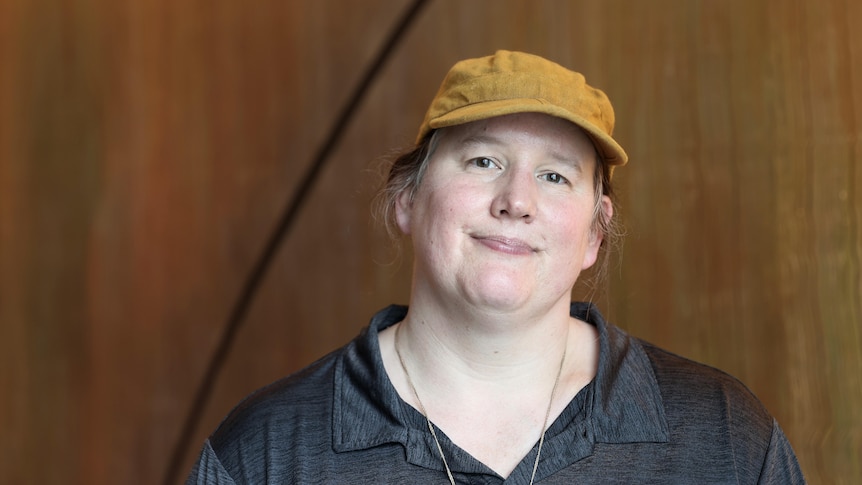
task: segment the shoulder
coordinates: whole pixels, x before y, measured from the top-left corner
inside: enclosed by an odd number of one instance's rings
[[[384,310],[349,343],[299,371],[254,392],[240,402],[224,419],[208,440],[209,455],[202,455],[201,460],[209,464],[208,472],[226,474],[238,483],[263,483],[265,478],[278,483],[295,483],[312,481],[321,468],[337,463],[335,439],[343,439],[344,429],[355,429],[357,422],[355,417],[360,411],[375,410],[376,400],[364,407],[356,405],[356,401],[369,400],[380,393],[382,365],[376,345],[377,330],[398,312]],[[353,406],[345,406],[345,394]]]
[[[598,379],[606,380],[605,399],[620,398],[627,394],[637,393],[650,399],[657,399],[670,420],[675,418],[684,423],[716,423],[721,419],[725,425],[743,424],[756,427],[754,432],[768,437],[772,427],[772,417],[754,394],[738,379],[723,371],[673,353],[631,335],[621,328],[607,322],[591,304],[574,304],[571,311],[572,315],[596,325],[599,331],[601,349]],[[621,389],[623,394],[610,392]]]
[[[723,371],[681,356],[629,335],[623,330],[605,322],[594,309],[573,308],[599,327],[602,349],[598,374],[596,378],[594,419],[603,418],[596,429],[599,436],[610,445],[626,444],[628,449],[650,449],[644,456],[651,460],[660,459],[668,476],[667,483],[677,483],[685,477],[686,483],[711,483],[735,476],[738,483],[804,483],[793,451],[776,421],[750,389],[738,379]]]
[[[377,339],[378,331],[403,317],[406,308],[393,305],[378,312],[367,326],[350,342],[299,371],[252,393],[237,405],[222,422],[210,439],[215,452],[224,460],[224,454],[239,448],[265,450],[271,443],[284,443],[286,438],[295,447],[304,446],[310,448],[331,445],[334,410],[341,395],[362,388],[374,389],[381,384],[378,367],[381,367]]]
[[[738,379],[723,371],[685,358],[647,343],[641,342],[654,370],[662,398],[672,439],[696,451],[703,452],[710,448],[717,455],[725,455],[735,463],[735,472],[741,483],[749,482],[768,483],[806,483],[792,448],[775,419],[750,389]]]
[[[638,340],[642,346],[653,368],[665,406],[684,406],[694,413],[699,410],[728,413],[742,413],[747,420],[765,423],[766,428],[772,429],[772,417],[750,389],[737,378],[719,369],[689,359],[663,349],[649,343]]]
[[[738,379],[721,370],[680,356],[647,343],[641,343],[653,367],[663,403],[672,440],[702,451],[709,449],[725,454],[736,463],[735,468],[740,476],[758,476],[776,437],[777,426],[775,420],[762,403],[749,388]]]
[[[240,402],[224,419],[210,438],[210,443],[221,460],[230,462],[232,457],[239,454],[265,450],[274,443],[282,442],[287,437],[296,436],[298,427],[328,429],[331,418],[334,370],[343,349],[339,349],[297,372],[255,391]],[[303,433],[304,436],[324,436],[328,433]]]
[[[211,478],[218,477],[226,483],[292,483],[297,476],[307,476],[296,470],[296,464],[305,462],[331,448],[331,433],[334,372],[344,348],[342,348],[295,373],[254,392],[241,401],[224,419],[208,440],[187,483],[212,483]]]

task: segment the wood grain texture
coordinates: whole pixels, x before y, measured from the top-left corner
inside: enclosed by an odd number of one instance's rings
[[[616,136],[632,159],[615,177],[628,236],[599,290],[577,289],[596,300],[612,321],[643,338],[736,375],[759,396],[785,429],[811,483],[859,483],[862,476],[862,231],[862,41],[862,4],[853,0],[791,1],[700,0],[606,1],[432,0],[388,63],[341,140],[280,252],[233,347],[183,463],[189,467],[205,437],[245,394],[320,357],[353,337],[377,308],[408,300],[410,251],[394,251],[368,210],[385,156],[410,143],[426,106],[452,62],[504,48],[534,52],[576,69],[609,94],[617,112]],[[253,7],[239,2],[59,0],[50,8],[22,0],[0,0],[0,430],[0,483],[159,483],[198,384],[245,278],[307,166],[390,29],[410,2],[406,0],[256,2]]]

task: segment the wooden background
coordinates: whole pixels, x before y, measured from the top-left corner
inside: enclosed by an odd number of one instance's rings
[[[616,176],[628,236],[606,283],[593,296],[613,322],[680,354],[726,369],[750,386],[782,424],[811,483],[862,483],[862,105],[862,2],[851,0],[593,0],[569,1],[431,0],[396,49],[359,107],[274,261],[237,336],[180,466],[183,477],[206,436],[238,400],[254,389],[303,366],[353,337],[377,308],[406,299],[410,253],[398,256],[368,213],[368,202],[379,181],[381,158],[410,143],[427,103],[452,62],[503,48],[532,51],[579,70],[611,96],[617,110],[617,137],[632,159]],[[162,484],[190,405],[243,284],[298,183],[366,69],[409,4],[409,0],[220,1],[0,0],[0,431],[0,483]]]

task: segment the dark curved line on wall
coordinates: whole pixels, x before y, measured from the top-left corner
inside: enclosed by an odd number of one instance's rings
[[[253,300],[277,252],[293,225],[327,160],[336,147],[370,87],[428,0],[414,0],[394,27],[341,112],[279,220],[264,249],[247,279],[226,324],[221,338],[202,379],[186,418],[179,437],[171,454],[169,463],[164,476],[163,485],[171,485],[175,483],[185,456],[216,381],[232,346],[235,337],[243,323]]]

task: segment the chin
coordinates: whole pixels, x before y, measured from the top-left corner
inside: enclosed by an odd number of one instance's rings
[[[470,295],[470,299],[477,303],[481,306],[499,311],[510,311],[520,309],[531,300],[532,292],[524,290],[524,285],[501,285],[488,284],[479,286],[480,292]]]

